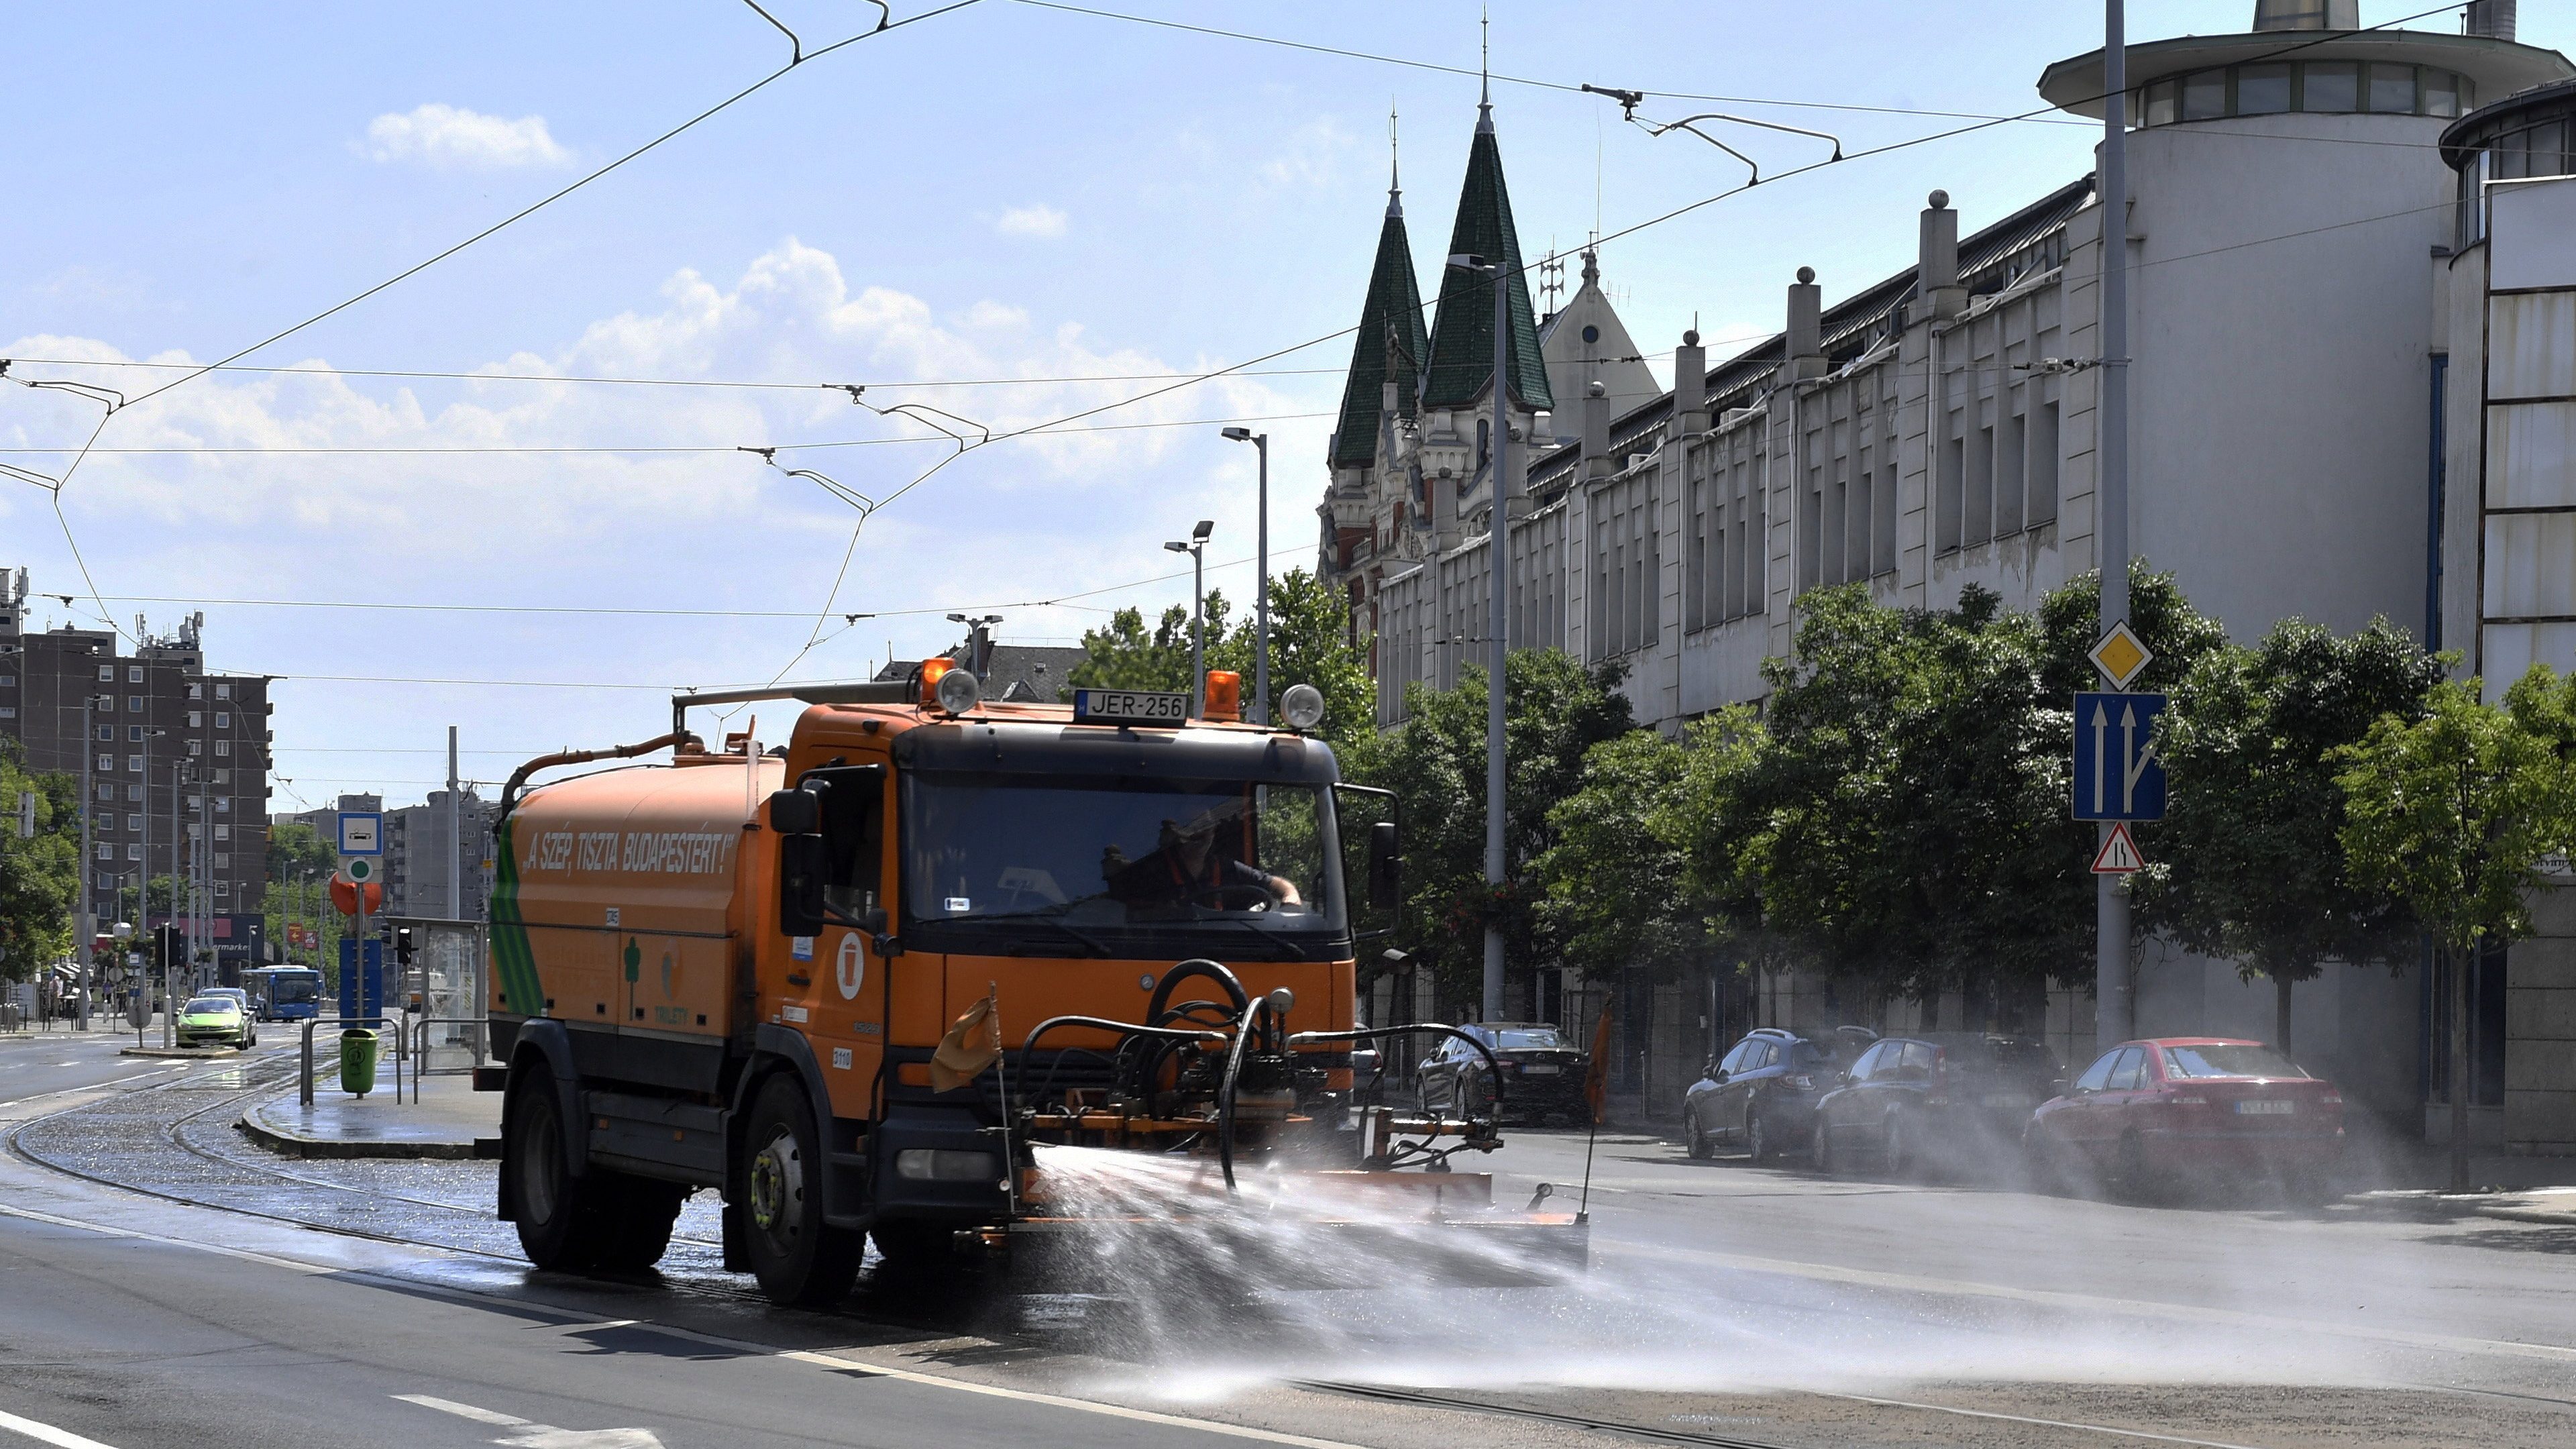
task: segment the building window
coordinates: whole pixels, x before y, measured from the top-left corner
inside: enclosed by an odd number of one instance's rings
[[[145,704],[144,696],[128,696],[128,713],[138,713],[143,712]]]
[[[2253,115],[2289,112],[2292,107],[2292,82],[2290,65],[2286,63],[2244,65],[2238,72],[2238,114]],[[2409,72],[2409,88],[2411,96],[2411,72]]]
[[[113,683],[116,677],[115,667],[111,664],[99,666],[98,677],[99,681]]]
[[[116,788],[112,783],[98,783],[95,788],[95,792],[98,799],[111,801],[115,798]]]
[[[2304,79],[2302,109],[2310,112],[2347,113],[2359,109],[2359,80],[2357,64],[2349,62],[2312,62],[2303,65]]]
[[[225,784],[230,782],[231,772],[228,768],[218,768],[213,771],[213,781],[217,784]]]
[[[2415,115],[2418,108],[2416,72],[2413,67],[2382,64],[2375,64],[2370,69],[2369,93],[2369,110],[2376,113]]]
[[[126,788],[126,799],[138,802],[144,800],[144,793],[142,784],[129,784]]]
[[[231,742],[227,740],[219,740],[215,742],[214,753],[218,756],[228,756],[231,749]]]
[[[98,755],[97,768],[101,771],[113,771],[115,767],[115,756],[106,754]],[[139,756],[137,766],[139,770]]]
[[[213,864],[215,869],[226,870],[231,867],[231,857],[229,853],[215,853]]]
[[[2428,69],[2422,76],[2422,86],[2425,114],[2438,117],[2456,117],[2460,112],[2459,81],[2450,72]]]
[[[219,840],[228,840],[230,828],[228,824],[217,824],[214,828],[215,838]]]
[[[232,724],[232,719],[229,711],[218,711],[215,716],[215,726],[220,729],[229,729]]]
[[[115,730],[113,726],[98,726],[96,730],[96,738],[101,742],[113,742],[115,738]]]
[[[192,757],[202,755],[204,741],[192,739],[186,742],[187,754]]]
[[[128,682],[134,684],[144,683],[145,678],[145,670],[140,664],[128,666]]]
[[[143,816],[137,812],[126,815],[126,830],[138,832],[143,828]]]
[[[232,697],[232,686],[228,683],[218,683],[216,687],[216,699],[229,701]]]
[[[15,687],[19,680],[13,675],[0,675],[0,687]]]
[[[227,897],[230,893],[230,882],[218,880],[214,884],[214,894],[218,897]]]
[[[2218,118],[2226,115],[2227,73],[2222,68],[2191,74],[2182,80],[2182,119],[2186,121]]]
[[[142,743],[145,739],[144,726],[136,725],[128,727],[127,735],[129,743]],[[112,737],[112,729],[103,732]]]
[[[191,682],[186,687],[186,697],[191,700],[200,700],[203,696],[203,683]]]
[[[188,728],[194,729],[203,728],[203,717],[200,711],[190,711],[187,715],[186,723]]]
[[[143,847],[138,843],[130,843],[127,847],[127,860],[134,862],[140,862],[143,858]]]
[[[144,756],[139,754],[127,756],[127,767],[129,772],[140,773],[144,770]]]
[[[106,842],[97,842],[94,846],[94,858],[98,860],[111,861],[115,858],[114,844]]]
[[[214,801],[214,808],[217,813],[229,813],[230,797],[226,796],[217,796]]]

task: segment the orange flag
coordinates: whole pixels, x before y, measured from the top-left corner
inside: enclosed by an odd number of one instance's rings
[[[1607,999],[1597,1020],[1587,1067],[1584,1095],[1595,1125],[1601,1124],[1606,1114],[1606,1098],[1611,1052],[1611,1028],[1612,1012]]]

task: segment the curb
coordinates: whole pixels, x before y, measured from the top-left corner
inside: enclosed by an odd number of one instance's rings
[[[255,1121],[256,1107],[236,1120],[235,1128],[259,1146],[282,1155],[306,1159],[467,1160],[498,1159],[502,1142],[497,1138],[477,1138],[469,1143],[449,1141],[406,1141],[318,1139],[281,1131]]]

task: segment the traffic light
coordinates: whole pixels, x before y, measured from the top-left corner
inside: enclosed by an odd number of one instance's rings
[[[177,924],[165,924],[153,928],[154,954],[155,965],[165,970],[182,963],[185,953],[184,933]]]
[[[398,965],[407,970],[412,964],[414,957],[414,934],[411,927],[399,927],[393,933],[393,942],[395,954]]]

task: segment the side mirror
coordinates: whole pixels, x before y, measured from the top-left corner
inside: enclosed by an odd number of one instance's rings
[[[1368,899],[1373,908],[1393,909],[1400,905],[1400,860],[1398,826],[1392,822],[1377,822],[1371,826],[1368,860]]]
[[[825,842],[818,833],[788,833],[780,839],[779,874],[779,930],[790,938],[819,936],[826,923],[824,893],[827,864]],[[781,791],[778,795],[803,794],[797,791]]]
[[[1722,1068],[1716,1068],[1709,1073],[1709,1080],[1716,1084],[1723,1085],[1730,1079],[1728,1072]]]
[[[820,800],[817,794],[802,788],[776,790],[769,799],[770,828],[787,835],[807,835],[820,830]]]

